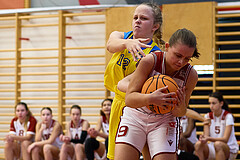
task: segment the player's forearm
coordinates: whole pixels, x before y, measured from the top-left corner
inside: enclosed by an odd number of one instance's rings
[[[19,141],[32,140],[30,139],[34,136],[33,135],[29,135],[29,134],[25,136],[20,136],[12,135],[12,138],[15,140]]]
[[[150,105],[149,99],[149,95],[151,94],[142,94],[137,92],[133,92],[133,93],[128,94],[125,96],[125,100],[126,106],[133,108],[139,108],[145,106]]]
[[[207,140],[213,142],[220,141],[226,143],[229,141],[225,138],[223,137],[216,138],[212,137],[208,137]]]
[[[181,117],[185,115],[186,113],[186,107],[182,107],[178,106],[180,107],[175,106],[175,107],[172,111],[173,116],[177,117]]]
[[[119,52],[125,49],[126,49],[126,45],[127,41],[126,39],[113,39],[107,42],[107,50],[112,53]]]
[[[200,114],[193,110],[189,109],[187,109],[186,116],[191,118],[194,119],[198,120],[203,122],[204,121],[204,117],[200,115]]]

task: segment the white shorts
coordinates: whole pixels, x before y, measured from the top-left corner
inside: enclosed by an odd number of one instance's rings
[[[212,143],[208,143],[209,153],[208,160],[215,160],[215,155],[216,157],[215,153],[217,153],[215,151],[214,142],[210,142]],[[228,159],[229,160],[235,160],[237,156],[238,153],[231,153],[231,151]]]
[[[123,115],[121,119],[116,138],[116,143],[123,143],[128,144],[136,148],[140,153],[147,141],[151,157],[152,159],[156,154],[166,153],[176,153],[178,148],[179,140],[180,127],[179,126],[179,118],[174,117],[171,113],[169,113],[162,115],[150,114],[150,115],[129,107],[125,107],[123,111]]]

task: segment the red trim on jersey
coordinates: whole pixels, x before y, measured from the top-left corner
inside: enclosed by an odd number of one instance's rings
[[[210,112],[209,114],[209,118],[212,119],[214,118],[213,113],[214,112]]]
[[[231,113],[225,110],[222,116],[222,120],[225,120],[227,114],[229,113]]]
[[[160,73],[162,73],[162,69],[163,57],[164,52],[160,51],[155,51],[157,52],[154,52],[157,57],[157,61],[156,65],[154,69],[155,70]]]
[[[14,125],[14,121],[17,121],[18,119],[18,117],[14,117],[11,122],[10,127],[10,131],[12,131],[16,132]]]
[[[37,122],[37,120],[32,116],[30,116],[29,120],[30,124],[28,130],[26,131],[30,131],[35,133],[35,129]]]
[[[102,121],[103,123],[107,123],[107,121],[106,116],[102,116]]]

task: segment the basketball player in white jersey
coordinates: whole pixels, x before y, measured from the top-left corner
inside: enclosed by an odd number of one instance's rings
[[[71,120],[67,125],[66,130],[67,128],[67,131],[66,136],[62,135],[60,136],[60,140],[64,142],[64,143],[62,146],[60,154],[60,160],[67,160],[69,156],[72,160],[75,157],[76,160],[82,160],[85,158],[85,154],[84,143],[87,137],[87,129],[88,129],[90,125],[88,121],[84,119],[81,118],[82,111],[81,110],[80,106],[76,105],[73,105],[70,110]]]
[[[186,29],[179,29],[170,37],[169,44],[166,43],[166,52],[158,52],[152,53],[143,58],[142,58],[135,71],[131,76],[127,91],[126,97],[125,99],[127,107],[124,108],[120,123],[116,140],[115,158],[116,160],[120,159],[133,160],[138,159],[141,151],[145,143],[147,142],[152,160],[153,159],[160,159],[164,160],[167,159],[176,160],[176,154],[179,141],[178,139],[180,130],[179,129],[179,117],[185,115],[189,100],[198,78],[197,73],[188,62],[189,62],[192,57],[198,58],[199,54],[196,47],[197,44],[195,35],[190,31]],[[177,98],[170,98],[176,94],[174,93],[170,93],[166,94],[162,92],[168,88],[166,87],[161,88],[150,94],[141,94],[141,89],[145,81],[151,76],[157,74],[165,74],[173,78],[177,83],[180,89],[177,92]],[[155,114],[146,108],[145,106],[152,104],[162,107],[167,106],[173,106],[172,101],[177,102],[174,110],[169,113],[161,115]]]
[[[43,107],[41,111],[41,118],[42,122],[38,122],[36,128],[36,133],[35,142],[31,144],[28,148],[28,152],[30,153],[31,151],[32,159],[33,160],[39,160],[44,157],[44,160],[50,160],[59,159],[60,148],[61,148],[62,143],[59,138],[59,135],[62,134],[62,128],[60,124],[56,120],[52,119],[52,112],[51,108],[47,107]]]
[[[100,160],[106,159],[106,157],[108,146],[109,125],[109,121],[111,108],[113,100],[111,99],[104,99],[101,105],[102,107],[101,111],[100,112],[101,116],[99,119],[95,128],[89,128],[88,131],[90,138],[86,140],[85,146],[85,150],[86,154],[88,160],[94,160],[94,155],[96,159],[102,159]],[[105,145],[97,140],[96,139],[98,136],[104,138],[105,140]],[[94,152],[96,153],[98,154],[94,154]],[[103,132],[100,132],[101,131]]]
[[[235,135],[234,126],[234,119],[232,115],[229,111],[228,105],[224,99],[221,93],[217,92],[213,93],[209,95],[209,100],[210,108],[211,112],[206,114],[205,117],[211,119],[211,124],[209,125],[204,125],[204,134],[200,136],[199,140],[195,145],[195,153],[199,158],[201,160],[207,160],[205,159],[211,160],[215,159],[220,160],[234,160],[237,156],[237,155],[239,148]]]
[[[12,160],[15,158],[20,158],[22,153],[22,158],[25,160],[30,160],[31,158],[30,154],[27,151],[27,147],[33,142],[35,133],[35,127],[37,122],[35,118],[32,115],[26,103],[22,102],[21,102],[16,105],[15,110],[16,115],[12,120],[10,126],[10,131],[8,135],[6,136],[5,141],[5,146],[4,151],[6,160]]]

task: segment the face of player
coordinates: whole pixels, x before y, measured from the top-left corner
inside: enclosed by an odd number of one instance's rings
[[[102,107],[102,111],[103,111],[105,115],[110,115],[111,107],[112,104],[111,101],[106,100],[106,102],[105,100]]]
[[[146,5],[139,5],[135,10],[133,18],[132,25],[134,36],[134,38],[152,38],[153,34],[156,29],[158,29],[159,25],[155,24],[154,26],[154,20],[152,8]]]
[[[79,109],[75,108],[74,107],[71,111],[71,118],[73,122],[78,124],[78,123],[80,119],[81,114]]]
[[[195,50],[195,48],[191,48],[186,45],[184,45],[180,43],[177,43],[171,47],[167,47],[166,49],[167,53],[166,56],[166,60],[167,68],[171,68],[171,70],[176,71],[180,70],[183,67],[190,61],[192,57]]]
[[[209,101],[210,109],[214,114],[216,116],[220,116],[222,111],[223,102],[220,102],[217,98],[213,97],[209,97]]]
[[[41,119],[43,124],[50,124],[52,119],[52,115],[50,111],[48,109],[44,109],[43,111],[42,109],[41,115]]]
[[[17,105],[16,108],[16,116],[19,118],[20,122],[24,122],[25,119],[28,113],[28,112],[25,107],[26,106],[19,104],[21,105]]]

